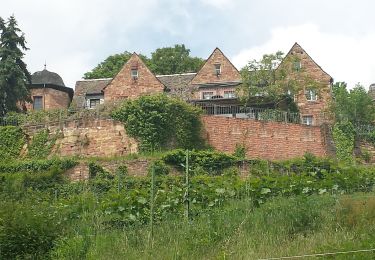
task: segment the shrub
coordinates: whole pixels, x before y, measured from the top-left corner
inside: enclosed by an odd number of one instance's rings
[[[47,130],[42,130],[34,135],[28,147],[28,157],[38,159],[46,158],[50,153],[52,148],[54,145],[57,139],[57,134],[50,136],[49,131]]]
[[[23,204],[12,202],[1,202],[2,206],[0,208],[0,258],[5,259],[35,259],[42,258],[52,247],[56,238],[61,234],[63,224],[59,214],[54,208],[46,206],[45,204],[40,205],[33,203],[30,202]]]
[[[0,126],[0,161],[2,160],[6,160],[15,158],[19,157],[21,149],[25,143],[25,137],[23,133],[21,128],[13,126]]]
[[[348,163],[352,163],[353,161],[353,151],[354,147],[355,131],[353,125],[349,122],[345,122],[347,123],[336,123],[333,129],[333,137],[336,147],[336,154],[338,159],[344,162]]]
[[[112,114],[113,118],[124,123],[127,133],[131,136],[137,139],[140,143],[140,150],[144,152],[154,151],[169,147],[192,148],[202,146],[200,114],[201,110],[186,103],[186,102],[163,95],[156,95],[152,96],[143,96],[136,100],[124,102],[121,107],[115,110]]]
[[[0,162],[0,173],[5,173],[10,174],[8,173],[25,172],[35,173],[37,172],[50,170],[51,168],[55,167],[62,170],[67,170],[75,166],[78,162],[73,159],[56,159],[43,160],[32,160],[16,161]]]
[[[234,165],[240,160],[237,157],[221,152],[205,150],[200,150],[198,151],[194,150],[189,152],[189,166],[193,171],[197,168],[201,168],[202,170],[214,175],[221,174],[224,169]],[[186,162],[186,151],[181,149],[177,149],[169,152],[165,154],[161,159],[168,164],[172,165],[182,170]]]
[[[160,160],[156,160],[149,166],[148,171],[148,173],[151,177],[152,171],[153,167],[154,168],[155,174],[155,176],[164,176],[169,174],[170,170],[170,168],[163,162],[165,161]]]

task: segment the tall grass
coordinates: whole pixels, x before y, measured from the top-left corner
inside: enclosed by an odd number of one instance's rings
[[[375,241],[375,194],[371,193],[366,196],[341,196],[337,198],[332,196],[300,196],[289,198],[277,198],[257,208],[249,200],[234,201],[226,206],[208,211],[193,219],[188,224],[180,218],[171,217],[167,220],[155,225],[153,248],[148,242],[149,228],[145,226],[132,226],[121,229],[114,229],[104,226],[101,220],[103,216],[88,214],[75,224],[66,238],[59,240],[51,256],[56,259],[208,259],[253,259],[306,254],[368,248],[374,247]],[[337,256],[333,259],[371,259],[375,258],[375,253],[361,253],[357,254]]]

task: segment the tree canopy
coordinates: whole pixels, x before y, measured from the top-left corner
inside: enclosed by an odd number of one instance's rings
[[[196,72],[203,64],[204,60],[200,58],[190,56],[190,50],[186,48],[184,44],[180,45],[176,45],[173,47],[158,48],[151,55],[150,65],[150,69],[156,74],[172,74],[188,72]]]
[[[24,35],[18,27],[15,17],[11,15],[6,22],[0,17],[0,95],[0,116],[4,116],[9,111],[18,111],[18,105],[26,101],[31,101],[28,86],[31,82],[31,76],[27,69],[26,65],[23,61],[24,54],[23,51],[29,50],[26,46],[26,41]]]
[[[152,72],[156,74],[172,74],[197,71],[202,65],[204,61],[200,58],[190,56],[190,50],[188,49],[183,44],[172,47],[157,48],[151,55],[151,58],[141,54],[139,55]],[[84,79],[109,78],[114,77],[119,72],[123,66],[130,58],[132,54],[130,52],[126,51],[122,53],[109,56],[102,62],[97,65],[94,69],[84,74]]]
[[[334,115],[337,122],[344,122],[348,121],[355,125],[358,124],[369,124],[375,121],[375,107],[371,97],[362,85],[358,84],[352,89],[348,90],[346,82],[338,82],[333,85],[333,93],[334,99],[331,104],[330,108]]]
[[[303,68],[299,68],[297,72],[294,64],[299,61],[299,57],[284,56],[283,52],[279,51],[273,54],[266,54],[259,60],[252,60],[240,71],[242,80],[242,83],[239,89],[239,96],[241,100],[248,103],[265,102],[273,102],[277,108],[280,103],[289,103],[287,109],[294,110],[298,110],[294,103],[292,105],[293,95],[304,89],[305,85],[312,89],[317,89],[321,87],[319,83],[310,78],[308,74],[303,73]]]

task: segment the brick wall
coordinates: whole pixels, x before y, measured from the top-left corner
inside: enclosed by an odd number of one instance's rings
[[[62,156],[71,156],[78,155],[87,157],[98,156],[112,156],[125,155],[138,152],[138,147],[137,142],[126,134],[123,124],[120,122],[109,119],[93,119],[89,120],[80,120],[68,121],[61,124],[60,123],[56,123],[44,126],[27,126],[23,128],[27,135],[31,136],[36,132],[48,128],[51,134],[59,133],[59,136],[53,149],[52,153]]]
[[[161,93],[164,91],[164,86],[147,67],[138,56],[139,55],[133,54],[129,60],[124,66],[121,70],[106,87],[104,90],[104,101],[107,102],[116,100],[121,99],[134,99],[139,97],[143,95],[148,95],[152,94]],[[131,75],[131,70],[137,67],[138,73],[138,79],[134,80]]]
[[[209,144],[218,150],[231,153],[235,151],[236,144],[245,145],[248,158],[256,158],[272,160],[282,160],[301,157],[307,152],[322,157],[327,155],[326,143],[326,139],[322,133],[320,127],[316,127],[294,124],[290,124],[274,122],[268,122],[246,119],[229,118],[216,116],[203,116],[202,119],[205,129],[205,136]]]
[[[65,109],[69,107],[70,101],[71,101],[68,93],[54,89],[50,88],[36,88],[30,90],[32,99],[35,96],[41,96],[43,100],[43,108],[47,110],[50,109]],[[28,111],[34,110],[33,109],[33,104],[30,103],[26,103],[26,107]]]

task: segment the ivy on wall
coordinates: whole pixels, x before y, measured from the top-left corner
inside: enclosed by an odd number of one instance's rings
[[[20,154],[22,148],[25,143],[25,138],[24,134],[21,129],[21,128],[13,126],[2,126],[4,127],[0,127],[0,160],[7,160],[15,158],[17,158]]]
[[[42,159],[47,157],[50,153],[52,148],[57,140],[58,134],[50,135],[49,131],[47,130],[42,130],[42,131],[35,133],[28,147],[28,156],[29,158]]]
[[[135,138],[140,144],[140,150],[146,152],[169,148],[187,148],[189,149],[201,147],[203,143],[201,136],[201,123],[200,118],[201,110],[181,100],[168,97],[162,93],[161,95],[143,96],[138,99],[130,101],[126,101],[117,109],[112,114],[113,118],[124,123],[126,131],[130,136]]]
[[[353,152],[355,140],[355,130],[353,126],[350,122],[343,122],[339,123],[336,123],[333,129],[333,137],[336,147],[336,152],[337,158],[341,161],[348,163],[352,163],[353,161]]]

